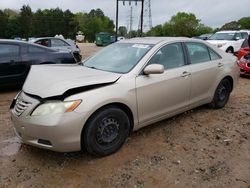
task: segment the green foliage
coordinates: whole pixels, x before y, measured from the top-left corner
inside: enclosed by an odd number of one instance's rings
[[[76,22],[78,23],[79,29],[80,30],[84,33],[85,37],[88,41],[93,42],[95,39],[95,34],[99,33],[100,32],[107,32],[112,33],[114,32],[114,28],[115,26],[112,20],[111,20],[106,16],[104,14],[102,10],[100,9],[95,9],[97,10],[92,9],[88,14],[86,13],[77,13],[75,17]]]
[[[118,29],[118,34],[121,36],[126,36],[127,34],[127,28],[124,26],[120,26]]]
[[[74,38],[78,31],[82,31],[85,36],[86,40],[93,42],[95,39],[95,34],[99,32],[107,32],[114,33],[114,24],[112,20],[105,16],[101,9],[92,10],[88,13],[78,13],[74,14],[69,10],[64,11],[58,8],[54,9],[47,9],[43,10],[39,9],[34,13],[29,6],[24,5],[20,10],[20,12],[17,12],[10,9],[6,9],[3,11],[0,10],[0,38],[7,38],[22,37],[20,38],[37,37],[54,36],[57,34],[61,34],[67,38]]]
[[[220,28],[220,30],[236,30],[240,29],[240,25],[238,21],[234,21],[227,23]]]
[[[149,31],[147,33],[148,36],[163,36],[163,26],[162,25],[158,25],[154,27]]]
[[[4,12],[0,10],[0,29],[1,27],[0,32],[0,38],[4,38],[7,24],[8,22],[8,18]]]
[[[241,28],[242,29],[250,29],[250,17],[245,17],[243,18],[242,18],[238,21]]]
[[[231,30],[246,29],[250,29],[250,17],[244,17],[239,20],[237,21],[232,21],[223,25],[220,29],[221,30]]]
[[[203,24],[201,24],[199,19],[197,19],[195,15],[191,13],[180,12],[175,15],[171,17],[170,21],[166,22],[165,24],[154,27],[147,33],[147,35],[156,36],[181,36],[190,37],[203,34],[205,33],[209,33],[213,32],[213,29]]]

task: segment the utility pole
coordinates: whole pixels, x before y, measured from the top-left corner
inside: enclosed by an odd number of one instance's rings
[[[130,22],[129,20],[130,24],[129,30],[132,31],[133,29],[133,8],[131,5],[130,9],[131,7],[130,12]]]
[[[146,0],[116,0],[116,40],[117,42],[118,34],[118,27],[119,21],[118,23],[119,17],[119,1],[122,1],[124,6],[125,4],[125,2],[128,1],[129,3],[130,6],[131,4],[131,2],[135,2],[135,4],[136,6],[138,2],[141,2],[142,7],[141,9],[140,24],[140,36],[142,36],[143,28],[144,9],[144,1]]]
[[[149,31],[152,27],[152,17],[151,4],[151,0],[142,0],[144,1],[143,4],[143,13],[140,15],[144,15],[141,18],[141,20],[144,20],[143,25],[140,20],[139,28],[138,26],[139,30],[143,31],[142,30],[145,32],[145,31]],[[140,29],[141,28],[143,29]]]

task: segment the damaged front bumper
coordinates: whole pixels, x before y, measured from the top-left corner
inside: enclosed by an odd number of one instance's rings
[[[84,119],[84,115],[74,111],[69,113],[48,115],[40,116],[31,116],[32,111],[40,104],[39,100],[28,95],[23,92],[21,92],[18,97],[13,103],[10,110],[11,112],[11,118],[13,122],[15,131],[17,135],[24,143],[35,146],[41,148],[47,149],[60,152],[66,152],[77,151],[81,150],[81,134],[83,126]]]

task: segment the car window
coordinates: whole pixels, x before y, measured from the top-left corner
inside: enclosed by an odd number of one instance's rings
[[[195,64],[205,62],[210,61],[210,57],[207,46],[203,44],[199,43],[186,43],[186,44],[188,51],[191,63],[191,64]]]
[[[20,51],[20,47],[18,45],[6,44],[0,44],[0,57],[4,57],[13,56],[11,57],[15,56],[19,56]]]
[[[34,43],[44,46],[49,47],[49,39],[42,39],[37,41]]]
[[[236,33],[235,36],[235,40],[237,38],[242,39],[242,37],[240,33]]]
[[[41,48],[39,47],[33,46],[29,46],[28,48],[28,52],[31,53],[41,53],[46,52],[46,49]]]
[[[241,47],[242,48],[246,48],[250,47],[248,41],[248,39],[245,39],[242,44]]]
[[[68,46],[70,45],[65,42],[59,39],[51,39],[51,47],[59,47]]]
[[[212,61],[214,60],[221,59],[221,58],[217,53],[212,50],[213,49],[207,48],[209,49],[210,57]]]
[[[99,52],[84,62],[84,66],[95,69],[112,72],[121,73],[126,73],[133,69],[133,67],[137,65],[137,64],[145,55],[152,47],[152,45],[150,44],[128,43],[115,43],[113,44],[108,46],[99,51]]]
[[[244,32],[241,33],[243,39],[248,39],[249,35],[248,37],[248,33]]]
[[[169,69],[183,66],[185,64],[184,55],[181,43],[173,43],[175,44],[170,44],[163,47],[152,57],[148,64],[159,64],[163,65],[165,69]]]
[[[231,33],[217,33],[213,34],[210,38],[209,36],[209,40],[234,40],[235,34],[236,33],[231,32],[233,33],[229,32]]]

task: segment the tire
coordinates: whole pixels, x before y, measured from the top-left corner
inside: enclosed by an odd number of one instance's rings
[[[220,109],[224,107],[228,101],[230,96],[231,90],[231,85],[229,80],[227,79],[225,79],[221,81],[216,90],[214,96],[213,100],[209,105],[211,108],[216,109]]]
[[[232,53],[233,54],[234,53],[234,49],[231,47],[230,47],[225,51],[228,53]]]
[[[130,122],[128,117],[126,113],[122,110],[116,107],[111,106],[103,109],[94,114],[87,123],[84,128],[84,131],[82,135],[82,139],[83,143],[82,144],[87,152],[92,155],[101,157],[109,155],[119,150],[126,140],[129,134],[130,126]]]

